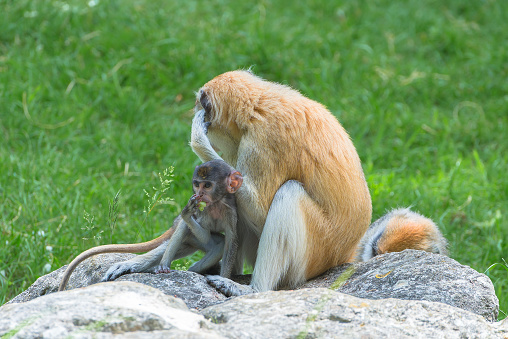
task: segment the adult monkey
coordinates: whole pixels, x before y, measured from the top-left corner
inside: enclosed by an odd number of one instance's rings
[[[352,260],[358,243],[369,226],[372,212],[371,199],[358,155],[347,133],[334,116],[322,105],[305,97],[287,86],[266,81],[248,71],[231,71],[218,76],[207,83],[198,91],[190,146],[203,162],[221,157],[214,150],[220,150],[223,159],[243,174],[244,179],[242,187],[236,194],[240,243],[236,272],[241,268],[241,257],[254,266],[250,288],[216,276],[209,277],[210,282],[228,295],[237,295],[258,291],[272,290],[282,286],[293,287],[335,266]]]

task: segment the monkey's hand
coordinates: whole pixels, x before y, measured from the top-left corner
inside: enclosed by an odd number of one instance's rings
[[[228,297],[233,296],[247,295],[248,294],[256,293],[257,291],[248,285],[243,285],[235,282],[229,279],[216,275],[208,275],[206,277],[209,284],[214,287],[223,294]]]
[[[194,194],[195,195],[192,195],[187,204],[183,209],[181,213],[182,218],[187,222],[188,219],[198,210],[199,206],[199,201],[200,203],[198,196]]]
[[[204,109],[201,110],[197,112],[196,111],[195,117],[193,121],[193,127],[198,127],[196,128],[200,129],[206,134],[208,133],[208,129],[211,124],[211,122],[207,122],[206,119],[206,113]]]
[[[211,122],[204,122],[204,128],[203,126],[204,130],[205,134],[209,133],[208,132],[208,129],[211,124]]]

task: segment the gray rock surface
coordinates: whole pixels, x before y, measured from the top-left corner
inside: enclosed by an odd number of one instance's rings
[[[130,282],[99,283],[92,286],[43,296],[27,302],[8,304],[0,307],[0,337],[33,338],[62,338],[66,337],[83,338],[109,338],[122,333],[122,337],[179,338],[220,338],[221,336],[209,329],[213,325],[201,315],[190,311],[182,300],[164,294],[159,290],[142,284]]]
[[[288,291],[268,292],[238,297],[221,304],[207,307],[201,313],[218,327],[215,329],[228,338],[435,338],[505,338],[508,334],[508,322],[490,323],[480,316],[445,304],[423,301],[410,301],[394,299],[368,300],[321,288]]]
[[[496,321],[499,310],[499,302],[492,283],[488,277],[448,257],[415,250],[407,250],[399,253],[390,253],[373,258],[367,262],[340,266],[332,269],[321,276],[306,283],[301,288],[332,287],[338,291],[355,296],[370,299],[394,298],[408,300],[423,300],[440,302],[467,310],[483,316],[490,321]],[[204,277],[196,273],[184,271],[173,271],[167,274],[131,274],[120,277],[117,281],[132,281],[142,283],[159,289],[166,294],[182,298],[189,308],[201,309],[228,299],[209,285]],[[67,289],[82,287],[99,282],[106,271],[113,263],[131,258],[133,254],[103,254],[88,259],[78,266],[69,280]],[[40,278],[24,292],[12,299],[9,303],[25,302],[46,294],[56,292],[66,266]],[[249,277],[236,277],[235,281],[248,284]],[[344,280],[342,286],[337,282]]]
[[[205,307],[210,306],[225,301],[227,298],[207,283],[206,278],[199,274],[187,271],[171,271],[170,273],[162,274],[150,274],[146,273],[140,274],[131,274],[119,277],[116,281],[129,281],[141,283],[159,289],[164,293],[182,299],[189,308],[199,310]]]
[[[350,276],[344,284],[335,290],[358,297],[370,299],[377,299],[394,298],[408,300],[422,300],[440,302],[479,314],[489,321],[497,320],[499,309],[499,301],[495,293],[494,286],[488,277],[448,257],[416,250],[406,250],[402,252],[391,253],[375,257],[366,262],[341,266],[331,269],[323,275],[304,284],[301,288],[316,287],[324,287],[329,288],[344,273],[343,277]]]
[[[166,294],[177,297],[183,300],[189,308],[200,309],[226,300],[225,296],[217,291],[208,284],[205,277],[194,272],[182,271],[172,271],[171,273],[163,274],[151,274],[147,273],[135,274],[130,274],[120,277],[115,281],[130,281],[140,283],[157,288]],[[67,290],[83,287],[100,282],[104,274],[111,265],[117,262],[127,260],[133,257],[133,254],[102,254],[87,259],[78,266],[71,276],[67,285]],[[40,278],[26,290],[7,303],[14,303],[25,302],[47,294],[57,292],[61,280],[67,266],[64,266]]]
[[[135,282],[117,281],[46,295],[24,303],[13,303],[0,307],[0,336],[19,338],[109,338],[113,337],[134,338],[352,338],[506,338],[508,334],[508,322],[490,323],[479,315],[447,305],[424,301],[410,301],[394,299],[372,300],[358,298],[328,289],[316,288],[291,291],[266,292],[235,298],[203,309],[200,314],[187,308],[182,300],[166,295],[157,289]]]
[[[114,263],[127,260],[135,256],[134,254],[124,254],[112,253],[110,254],[103,254],[91,257],[80,263],[71,276],[68,282],[66,289],[70,289],[83,287],[100,282],[104,274],[110,266]],[[25,302],[47,294],[57,292],[59,285],[67,266],[66,265],[58,269],[37,279],[29,288],[12,299],[7,303],[14,303]]]

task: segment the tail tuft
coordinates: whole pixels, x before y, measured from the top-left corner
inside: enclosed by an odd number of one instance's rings
[[[358,248],[356,261],[366,261],[377,255],[392,252],[399,252],[408,249],[412,249],[421,250],[433,253],[447,255],[447,242],[435,224],[432,220],[412,211],[408,208],[402,208],[393,210],[371,224],[371,225],[362,239]]]

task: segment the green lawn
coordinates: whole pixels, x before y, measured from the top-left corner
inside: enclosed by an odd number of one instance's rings
[[[283,1],[167,1],[161,0],[103,1],[0,0],[0,304],[6,302],[41,276],[65,264],[83,250],[98,244],[147,241],[164,232],[190,196],[192,170],[199,162],[188,146],[195,91],[210,78],[225,71],[253,66],[253,71],[269,80],[286,83],[327,106],[350,133],[360,155],[373,198],[374,218],[383,214],[387,209],[409,205],[437,222],[450,243],[451,257],[491,277],[504,312],[508,312],[508,239],[508,72],[507,23],[508,2],[504,0],[465,1],[461,0],[355,1],[314,0],[305,2]],[[166,193],[174,202],[145,211],[149,204],[145,189],[151,197],[160,185],[157,173],[174,165],[173,185]],[[117,213],[109,213],[109,205],[120,190]]]

